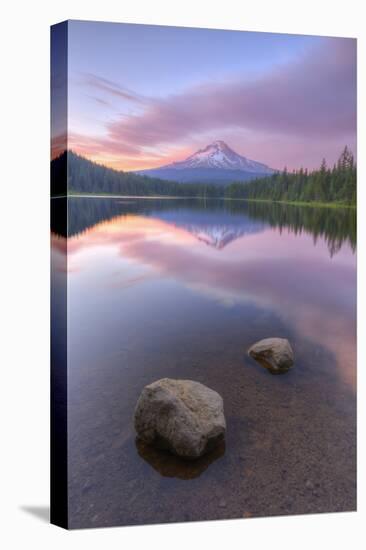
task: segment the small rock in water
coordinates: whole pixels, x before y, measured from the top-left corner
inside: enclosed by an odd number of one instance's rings
[[[226,507],[226,501],[223,499],[222,498],[219,502],[219,506],[222,507]]]
[[[294,365],[294,353],[288,340],[283,338],[268,338],[259,341],[252,345],[248,350],[248,354],[262,366],[268,369],[271,374],[280,374],[285,373]]]
[[[179,456],[192,459],[200,457],[223,441],[225,435],[226,427],[222,398],[217,392],[195,381],[164,378],[146,386],[143,389],[136,406],[134,418],[135,429],[140,439],[159,448],[166,449]]]

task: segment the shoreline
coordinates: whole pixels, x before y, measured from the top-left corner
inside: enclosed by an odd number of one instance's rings
[[[341,203],[325,202],[288,201],[265,199],[253,199],[229,197],[213,197],[191,196],[143,195],[125,195],[107,194],[85,193],[70,193],[66,195],[51,196],[51,199],[68,198],[76,198],[119,199],[133,199],[156,200],[199,200],[203,201],[212,200],[237,201],[244,202],[278,204],[283,204],[293,206],[307,207],[338,208],[356,209],[357,205]]]

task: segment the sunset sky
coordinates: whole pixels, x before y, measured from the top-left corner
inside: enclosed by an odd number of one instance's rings
[[[68,31],[68,106],[69,120],[68,148],[91,159],[118,169],[129,170],[156,167],[185,157],[215,140],[223,140],[238,153],[276,168],[317,167],[324,156],[331,165],[347,143],[355,154],[356,142],[356,40],[349,39],[121,24],[70,21]]]

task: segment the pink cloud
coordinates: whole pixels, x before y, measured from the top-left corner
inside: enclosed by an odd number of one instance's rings
[[[104,154],[118,154],[127,156],[131,155],[135,157],[141,155],[141,150],[134,144],[130,144],[123,142],[118,142],[108,137],[103,137],[95,136],[97,137],[83,135],[76,132],[70,132],[68,135],[68,148],[80,154],[90,156]]]
[[[229,126],[271,133],[282,134],[312,138],[321,136],[325,138],[354,133],[356,125],[356,57],[355,42],[347,39],[328,39],[321,48],[315,48],[302,60],[277,69],[261,79],[253,82],[248,82],[244,79],[222,84],[208,84],[166,99],[153,102],[143,114],[123,118],[111,123],[108,128],[111,140],[142,146],[154,146],[192,137],[198,132],[207,132]]]
[[[201,136],[221,137],[223,133],[243,134],[250,143],[250,135],[257,143],[258,151],[239,151],[271,164],[274,168],[282,168],[286,161],[286,153],[288,148],[290,159],[298,166],[304,156],[310,163],[315,154],[318,163],[319,144],[323,150],[320,156],[331,156],[330,162],[335,161],[334,157],[346,143],[354,147],[356,130],[356,41],[351,39],[325,39],[320,46],[315,47],[302,58],[283,66],[279,66],[259,79],[250,81],[243,75],[233,81],[216,84],[208,83],[162,99],[145,100],[144,111],[134,114],[121,116],[106,125],[106,139],[95,138],[94,143],[85,144],[85,149],[98,154],[102,152],[116,155],[145,156],[148,149],[161,147],[186,148],[188,143],[197,143]],[[110,89],[110,83],[98,82],[98,86]],[[112,93],[128,93],[113,89]],[[315,151],[306,156],[308,148]],[[260,142],[267,144],[260,150]],[[152,157],[151,165],[158,165]]]
[[[51,137],[51,159],[55,159],[56,158],[64,152],[67,148],[67,144],[68,142],[66,133],[64,133]]]

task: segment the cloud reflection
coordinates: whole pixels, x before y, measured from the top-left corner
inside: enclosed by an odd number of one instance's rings
[[[175,280],[193,291],[226,305],[242,304],[246,302],[255,302],[258,306],[269,308],[288,323],[307,339],[327,348],[335,355],[337,367],[343,379],[354,388],[355,384],[355,307],[356,297],[355,258],[349,246],[345,245],[335,258],[329,259],[326,241],[319,239],[315,247],[311,235],[301,235],[301,247],[297,236],[285,230],[266,229],[242,236],[222,249],[207,246],[196,236],[183,228],[153,217],[129,215],[98,224],[81,235],[69,239],[67,247],[69,269],[74,270],[76,265],[81,269],[88,269],[88,256],[86,252],[93,249],[104,254],[108,249],[112,253],[147,269],[147,275],[135,278],[133,284],[143,284],[146,279],[157,275]],[[54,244],[60,248],[65,246],[63,240],[57,239]]]

